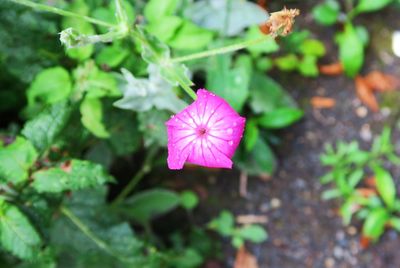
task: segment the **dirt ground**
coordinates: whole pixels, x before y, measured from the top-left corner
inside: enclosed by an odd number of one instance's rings
[[[368,148],[373,137],[380,133],[384,124],[396,125],[398,119],[396,106],[384,108],[378,113],[372,113],[365,108],[356,97],[353,80],[342,76],[332,77],[322,76],[316,79],[308,79],[292,74],[285,74],[274,76],[292,95],[306,112],[302,121],[281,132],[282,144],[275,150],[280,160],[278,171],[267,182],[255,177],[249,178],[247,199],[238,196],[239,176],[238,171],[187,171],[180,173],[179,177],[189,181],[187,183],[206,189],[207,199],[202,201],[200,207],[197,211],[205,219],[209,219],[223,209],[229,209],[237,215],[257,214],[267,216],[268,221],[265,226],[269,234],[269,240],[262,244],[248,246],[258,259],[260,268],[273,268],[328,267],[392,268],[400,267],[400,255],[398,251],[400,244],[399,234],[394,231],[387,231],[379,241],[364,250],[360,244],[360,223],[354,220],[351,226],[343,226],[340,217],[337,213],[338,203],[322,201],[320,197],[324,187],[319,182],[319,178],[327,170],[319,163],[319,157],[326,143],[333,143],[339,140],[358,140],[363,148]],[[400,29],[400,21],[395,17],[399,10],[390,9],[377,14],[367,14],[357,22],[365,25],[370,29],[372,43],[368,49],[366,63],[362,73],[377,69],[400,77],[400,59],[395,57],[390,50],[390,35],[393,29]],[[334,29],[315,25],[309,15],[301,17],[298,21],[299,28],[312,25],[311,31],[316,38],[323,40],[329,53],[322,62],[337,61],[337,51],[333,41]],[[314,96],[324,96],[336,99],[336,105],[333,109],[315,110],[309,104],[309,99]],[[234,253],[226,240],[226,267],[233,267]],[[399,132],[394,130],[396,147],[400,150]],[[399,185],[398,170],[391,170]],[[289,5],[295,7],[297,1],[291,1]]]

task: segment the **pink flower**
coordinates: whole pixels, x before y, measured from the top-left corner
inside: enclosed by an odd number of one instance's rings
[[[197,100],[166,122],[168,137],[168,167],[171,169],[182,169],[185,162],[213,168],[232,168],[232,163],[231,159],[242,137],[245,124],[245,118],[239,116],[237,112],[223,99],[204,89],[199,89],[197,93]]]

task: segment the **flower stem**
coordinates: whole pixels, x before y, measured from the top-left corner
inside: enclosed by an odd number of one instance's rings
[[[105,251],[111,255],[115,257],[120,258],[120,256],[116,255],[113,251],[104,241],[99,238],[90,230],[88,226],[87,226],[75,215],[73,213],[70,209],[64,206],[61,206],[61,212],[75,224],[84,234],[94,242],[97,246]]]
[[[131,192],[134,188],[142,179],[146,174],[150,172],[151,168],[151,163],[153,159],[156,155],[158,148],[156,147],[152,147],[147,155],[141,168],[134,176],[130,181],[114,200],[111,205],[115,206],[122,202]]]
[[[11,1],[18,4],[27,6],[37,10],[44,11],[60,15],[62,16],[79,18],[91,23],[107,27],[114,27],[117,25],[112,24],[90,17],[82,15],[72,12],[61,9],[51,6],[33,2],[29,0],[9,0]]]
[[[177,62],[182,62],[197,59],[223,54],[240,50],[245,48],[262,42],[266,40],[266,37],[262,37],[260,38],[254,39],[227,46],[220,48],[213,49],[202,52],[192,54],[172,59],[172,62],[176,63]]]

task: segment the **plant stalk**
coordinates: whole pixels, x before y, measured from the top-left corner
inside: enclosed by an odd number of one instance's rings
[[[82,19],[88,22],[102,26],[108,27],[113,28],[111,27],[116,27],[116,25],[112,24],[90,17],[82,15],[72,12],[61,9],[51,6],[33,2],[29,0],[9,0],[12,2],[22,5],[30,7],[37,10],[44,11],[68,17],[73,17],[77,18]]]

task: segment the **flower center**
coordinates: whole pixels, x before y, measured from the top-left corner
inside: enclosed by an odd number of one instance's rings
[[[204,127],[199,127],[197,130],[197,132],[198,136],[202,137],[203,135],[204,137],[207,132],[207,129]]]

